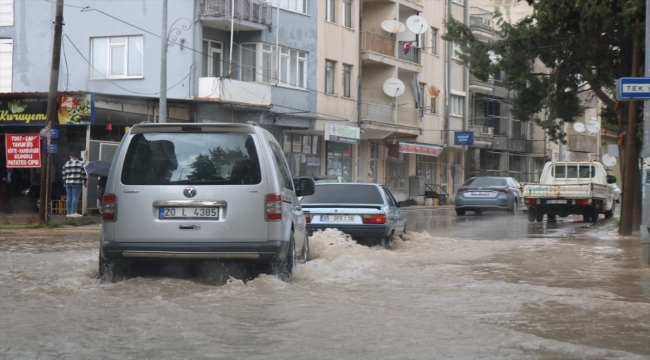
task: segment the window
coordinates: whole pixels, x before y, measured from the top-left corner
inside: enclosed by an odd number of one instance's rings
[[[431,100],[430,107],[430,111],[432,114],[436,114],[438,112],[437,109],[437,98],[435,98],[431,97],[430,100]]]
[[[460,48],[460,45],[454,42],[452,42],[452,58],[459,59],[459,55],[463,53],[462,52]]]
[[[437,54],[437,43],[438,29],[432,27],[430,33],[430,53],[433,54]]]
[[[143,76],[143,36],[122,36],[120,37],[109,37],[91,38],[91,78],[130,78]]]
[[[202,64],[202,77],[218,77],[222,76],[222,43],[209,40],[203,40],[202,51],[202,55],[203,59]]]
[[[426,52],[427,41],[426,38],[427,32],[426,30],[422,33],[417,35],[417,47],[423,51]]]
[[[284,9],[298,12],[303,13],[307,13],[307,4],[308,0],[270,0],[268,1]]]
[[[277,84],[277,62],[276,60],[277,54],[275,46],[273,46],[266,44],[262,44],[262,82],[270,84]]]
[[[331,22],[336,22],[335,15],[335,4],[336,0],[326,0],[326,21]]]
[[[450,115],[457,116],[461,116],[461,118],[464,114],[464,96],[455,95],[451,95],[450,98]]]
[[[343,67],[343,96],[349,98],[351,95],[351,71],[352,67],[353,66],[344,64]]]
[[[0,0],[0,26],[14,26],[14,17],[13,4],[14,0]]]
[[[242,44],[241,47],[241,81],[252,82],[256,81],[256,44]]]
[[[437,182],[436,174],[437,166],[437,158],[433,156],[416,155],[416,170],[417,176],[425,177],[425,184],[436,184]]]
[[[287,132],[282,135],[283,141],[283,147],[284,155],[289,163],[291,173],[295,176],[315,176],[320,175],[321,163],[321,148],[320,150],[321,137],[313,135],[304,135]]]
[[[380,158],[380,144],[376,142],[370,142],[369,145],[370,152],[369,150],[370,156],[369,165],[367,177],[369,182],[376,183],[378,182],[379,156]]]
[[[306,86],[306,53],[281,47],[280,52],[280,84],[305,88]]]
[[[335,62],[328,60],[326,60],[325,79],[325,93],[328,94],[334,94],[334,78]]]
[[[294,190],[293,184],[293,180],[289,169],[287,165],[285,157],[284,157],[280,148],[276,143],[269,143],[271,148],[276,169],[280,175],[280,179],[284,188]]]
[[[12,92],[13,56],[13,39],[0,39],[0,93],[7,92]]]
[[[421,114],[425,107],[425,101],[427,93],[425,90],[425,84],[423,83],[419,83],[419,90],[420,94],[419,105],[420,114]]]
[[[352,28],[352,0],[343,0],[342,15],[343,22],[343,26],[350,28]]]

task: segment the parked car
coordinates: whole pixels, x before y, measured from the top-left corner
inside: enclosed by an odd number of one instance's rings
[[[104,281],[115,281],[127,278],[132,265],[143,261],[200,260],[221,260],[248,261],[272,265],[271,270],[285,280],[289,277],[297,260],[307,261],[309,257],[309,245],[306,230],[306,220],[297,196],[314,194],[314,181],[308,178],[300,179],[295,186],[281,148],[271,133],[254,124],[224,123],[198,124],[142,124],[134,125],[125,135],[117,151],[107,180],[103,202],[103,221],[100,234],[99,272]]]
[[[609,184],[612,186],[613,190],[614,201],[617,203],[620,203],[620,199],[622,195],[620,188],[618,187],[616,183],[611,183],[613,184]]]
[[[510,213],[517,214],[521,203],[521,195],[518,181],[511,177],[502,177],[480,176],[468,179],[457,191],[455,202],[455,210],[458,215],[465,215],[466,211],[472,211],[479,216],[486,211],[506,211]]]
[[[371,183],[318,183],[314,194],[302,198],[301,202],[303,210],[307,213],[307,228],[310,235],[315,231],[330,228],[335,228],[351,236],[356,240],[369,240],[373,243],[378,243],[389,250],[391,246],[393,236],[402,236],[406,231],[406,222],[404,214],[392,194],[385,186]]]

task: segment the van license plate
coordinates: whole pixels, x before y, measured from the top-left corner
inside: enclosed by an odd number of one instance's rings
[[[352,222],[353,220],[352,216],[336,215],[321,215],[321,221],[324,222]]]
[[[201,219],[218,220],[219,216],[219,208],[205,208],[183,207],[159,207],[159,219]]]
[[[567,200],[547,200],[546,203],[549,204],[567,204]]]

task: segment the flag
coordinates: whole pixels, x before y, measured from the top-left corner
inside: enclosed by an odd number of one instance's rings
[[[408,53],[412,46],[414,42],[415,41],[405,41],[407,42],[403,42],[402,46],[403,48],[404,54],[408,54]]]

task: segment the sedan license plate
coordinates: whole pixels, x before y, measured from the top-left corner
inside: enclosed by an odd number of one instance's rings
[[[219,208],[206,208],[184,207],[159,207],[159,219],[200,219],[219,220]]]
[[[351,222],[353,221],[353,217],[349,215],[321,215],[321,222]]]
[[[567,204],[567,200],[547,200],[546,203],[549,204]]]
[[[481,191],[475,191],[477,192],[472,192],[472,195],[489,195],[489,192]]]

